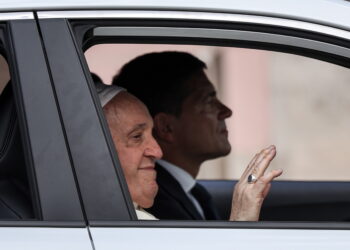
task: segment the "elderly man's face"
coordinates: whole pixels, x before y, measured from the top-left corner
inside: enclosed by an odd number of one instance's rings
[[[152,206],[156,194],[158,190],[158,186],[156,182],[155,160],[162,157],[162,151],[152,135],[153,121],[145,105],[132,95],[126,92],[122,92],[103,108],[114,142],[118,155],[127,183],[133,201],[142,207],[147,208]]]

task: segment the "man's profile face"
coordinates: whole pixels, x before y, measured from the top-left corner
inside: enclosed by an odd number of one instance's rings
[[[178,145],[182,146],[185,154],[190,154],[194,157],[198,157],[198,160],[203,161],[226,155],[230,152],[231,148],[228,138],[228,133],[225,122],[225,119],[232,115],[232,111],[218,100],[214,87],[207,77],[203,70],[199,70],[190,77],[185,84],[188,84],[191,90],[191,94],[185,99],[182,106],[181,113],[177,120],[178,121],[175,132],[176,133],[175,137],[178,138]]]
[[[104,107],[106,117],[119,158],[127,183],[133,201],[142,207],[147,208],[153,205],[154,198],[158,190],[158,186],[156,182],[155,160],[161,158],[162,152],[159,146],[152,135],[153,121],[145,105],[132,95],[126,92],[122,92],[114,99]]]

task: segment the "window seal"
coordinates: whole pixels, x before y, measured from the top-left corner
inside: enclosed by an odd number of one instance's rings
[[[118,11],[114,10],[108,11],[42,11],[38,12],[39,19],[65,18],[70,19],[138,19],[153,20],[157,19],[159,20],[204,21],[209,21],[233,23],[257,24],[281,27],[286,28],[290,28],[312,32],[316,32],[350,40],[350,32],[344,29],[324,25],[320,24],[302,21],[290,19],[264,16],[241,14],[217,13],[206,12],[176,11],[154,11],[120,10]]]
[[[117,228],[126,228],[124,227],[133,228],[199,228],[203,228],[244,229],[308,229],[331,230],[350,230],[350,223],[346,222],[289,222],[285,221],[277,222],[269,222],[265,221],[259,222],[241,222],[219,221],[174,221],[164,220],[156,221],[150,220],[152,221],[90,221],[90,227],[102,227],[106,228],[110,227]]]

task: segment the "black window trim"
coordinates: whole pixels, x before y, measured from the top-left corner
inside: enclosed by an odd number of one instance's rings
[[[84,211],[88,220],[125,220],[136,219],[136,214],[134,210],[122,171],[119,166],[119,162],[105,121],[102,114],[102,108],[98,102],[98,98],[84,57],[76,44],[68,22],[64,19],[38,19],[41,32],[50,70],[52,75],[53,83],[57,96],[58,105],[61,111],[63,124],[66,134],[73,165],[80,192],[81,199],[84,206]]]

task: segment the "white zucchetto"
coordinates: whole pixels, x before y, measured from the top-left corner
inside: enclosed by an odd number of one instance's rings
[[[125,91],[127,90],[123,88],[115,85],[107,85],[99,82],[94,84],[96,85],[95,86],[102,106],[103,107],[118,94],[123,91]]]

